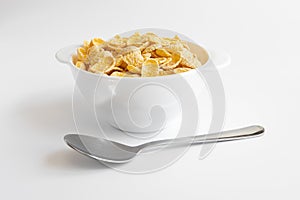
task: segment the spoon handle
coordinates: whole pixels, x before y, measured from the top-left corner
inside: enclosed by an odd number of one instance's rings
[[[168,145],[178,145],[197,144],[212,143],[216,142],[220,142],[238,140],[250,138],[257,137],[263,134],[264,130],[264,128],[260,126],[256,125],[252,126],[246,127],[243,128],[225,131],[217,133],[208,134],[195,136],[184,137],[172,139],[160,140],[147,143],[142,145],[142,146],[147,148],[147,150],[149,146],[152,150],[152,147],[156,147]]]

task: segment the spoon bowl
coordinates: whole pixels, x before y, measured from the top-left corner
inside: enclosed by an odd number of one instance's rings
[[[128,146],[120,143],[104,139],[85,135],[73,134],[69,134],[64,137],[65,142],[73,149],[80,153],[92,158],[106,162],[118,163],[122,163],[127,162],[133,159],[140,150],[141,148]]]

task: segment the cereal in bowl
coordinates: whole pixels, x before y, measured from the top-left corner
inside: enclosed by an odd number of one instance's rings
[[[182,40],[177,36],[173,38],[166,38],[160,37],[152,33],[146,33],[144,34],[136,33],[129,37],[122,37],[117,35],[112,39],[108,41],[105,41],[100,38],[95,38],[90,41],[85,41],[81,47],[77,49],[77,53],[72,57],[73,63],[78,68],[94,73],[98,73],[105,74],[109,76],[128,77],[147,77],[162,76],[186,72],[201,66],[201,64],[196,55],[191,52],[186,42]]]

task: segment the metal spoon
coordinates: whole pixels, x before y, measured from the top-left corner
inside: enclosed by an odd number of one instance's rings
[[[130,146],[101,138],[98,138],[90,136],[75,134],[69,134],[64,137],[64,139],[68,146],[69,146],[78,152],[89,157],[102,161],[113,163],[123,163],[131,161],[141,150],[145,149],[149,150],[168,145],[181,145],[200,144],[218,142],[230,141],[251,138],[260,136],[264,133],[264,128],[260,126],[250,126],[248,127],[216,133],[194,136],[171,139],[161,140],[149,142],[141,145],[135,146]]]

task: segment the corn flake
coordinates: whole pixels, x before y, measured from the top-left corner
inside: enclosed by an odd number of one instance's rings
[[[115,60],[113,56],[112,56],[110,52],[104,51],[101,56],[99,60],[99,62],[90,67],[89,71],[96,73],[109,73],[111,71],[110,69],[115,66]]]
[[[123,77],[126,75],[124,72],[114,71],[116,72],[111,73],[110,76]]]
[[[155,53],[157,53],[155,54],[161,57],[171,57],[171,55],[167,50],[163,49],[156,49]]]
[[[154,59],[150,59],[146,60],[143,64],[141,74],[142,77],[149,77],[158,76],[159,74],[159,67],[158,62]]]
[[[164,63],[161,65],[163,69],[167,70],[176,68],[179,64],[180,63],[182,58],[181,59],[181,54],[179,53],[175,53],[173,54],[172,55],[172,56],[169,62]]]
[[[192,54],[191,52],[187,50],[185,50],[181,51],[182,60],[181,63],[182,65],[190,68],[194,68],[193,69],[198,67],[201,66],[201,62],[197,59],[196,55]]]
[[[134,74],[141,74],[141,68],[138,67],[134,65],[127,65],[127,67],[126,67],[128,71]]]
[[[134,51],[132,52],[131,52],[123,56],[123,58],[124,62],[128,65],[141,66],[144,61],[144,57],[142,55],[140,51]]]
[[[86,67],[84,63],[80,61],[77,61],[75,66],[81,69],[86,70]]]
[[[192,69],[190,68],[189,68],[179,67],[181,68],[177,68],[173,70],[176,74],[179,73],[187,72],[188,71]]]

